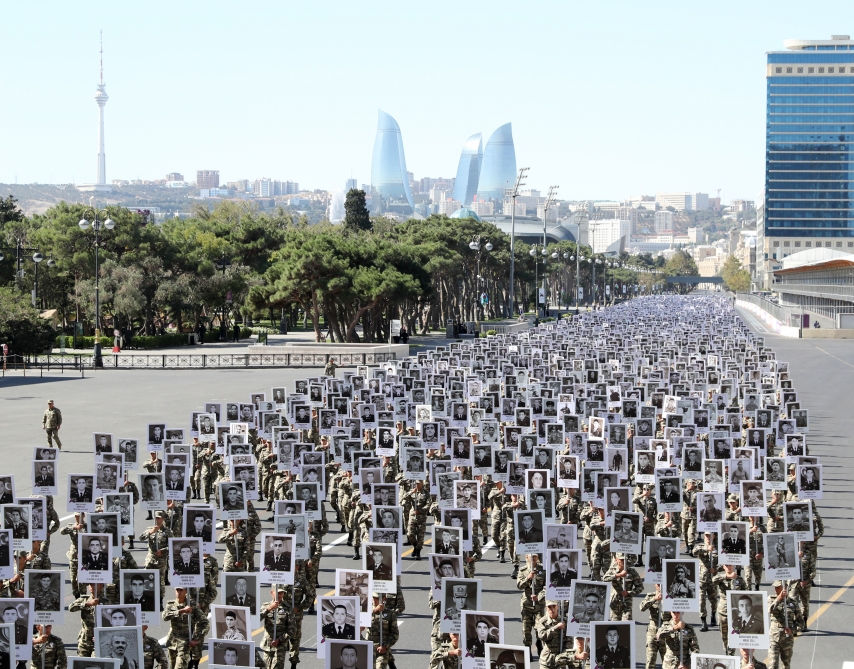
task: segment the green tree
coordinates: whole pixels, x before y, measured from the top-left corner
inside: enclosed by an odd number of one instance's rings
[[[349,190],[346,196],[344,208],[345,208],[344,226],[351,231],[363,230],[361,231],[368,231],[372,229],[372,224],[368,210],[366,206],[366,196],[365,191],[353,188]]]
[[[735,292],[744,292],[748,291],[750,287],[751,279],[749,272],[743,268],[739,260],[734,256],[730,256],[724,264],[719,275],[723,278],[725,287],[729,290]]]
[[[28,294],[22,293],[13,288],[5,287],[0,287],[0,343],[7,343],[11,353],[17,355],[42,353],[50,350],[55,337],[54,329],[48,322],[40,318],[37,310],[31,306]]]
[[[699,276],[699,272],[696,264],[692,257],[684,250],[680,249],[664,264],[664,273],[669,276]],[[687,293],[691,291],[691,286],[687,284],[675,284],[676,291],[680,293]]]

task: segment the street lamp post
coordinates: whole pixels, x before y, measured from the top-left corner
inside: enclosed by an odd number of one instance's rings
[[[535,312],[539,317],[539,296],[538,273],[538,265],[537,248],[535,243],[529,251],[529,255],[533,258],[535,265]]]
[[[0,247],[0,249],[8,251],[14,251],[14,256],[16,264],[16,283],[22,279],[24,274],[24,270],[25,254],[32,253],[31,257],[35,265],[34,280],[34,287],[31,293],[31,302],[33,307],[37,307],[38,291],[38,265],[44,260],[44,256],[40,253],[38,247],[25,247],[22,239],[15,239],[15,247]],[[0,250],[0,263],[5,259],[5,255]],[[52,266],[55,265],[55,261],[51,259],[47,263]]]
[[[515,261],[514,250],[515,252],[515,200],[518,196],[520,187],[523,185],[529,168],[525,167],[520,169],[515,186],[511,189],[505,189],[505,198],[510,197],[512,201],[511,204],[511,229],[510,252],[510,269],[508,299],[509,304],[508,309],[508,317],[513,317],[514,301]]]
[[[559,186],[554,185],[549,187],[546,201],[544,205],[543,226],[543,255],[546,256],[547,238],[547,223],[548,211],[555,200],[555,195]],[[547,274],[545,268],[545,257],[544,259],[543,288],[544,297],[543,316],[546,317],[546,308],[548,303]]]
[[[100,306],[99,283],[99,247],[101,242],[100,233],[103,227],[110,231],[116,224],[110,219],[107,211],[91,208],[86,210],[78,224],[81,230],[85,231],[91,226],[94,232],[95,266],[95,339],[93,356],[95,367],[103,367],[103,363],[100,338],[101,334],[100,327]]]
[[[483,316],[483,305],[480,293],[480,285],[482,280],[481,271],[481,258],[482,248],[488,252],[492,250],[493,246],[488,239],[481,247],[481,236],[477,235],[469,244],[469,248],[476,252],[477,265],[477,269],[475,285],[476,299],[475,317],[478,321],[478,312]]]
[[[226,342],[228,341],[227,310],[227,297],[226,295],[222,307],[222,317],[220,330],[222,335],[222,340]],[[217,269],[220,269],[224,277],[227,268],[231,266],[231,262],[226,257],[224,251],[216,264]]]

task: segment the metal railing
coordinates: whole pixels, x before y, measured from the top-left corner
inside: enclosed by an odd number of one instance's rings
[[[745,301],[754,304],[770,314],[784,325],[790,325],[790,316],[802,313],[802,309],[788,307],[782,306],[776,303],[754,294],[746,293],[736,293],[736,299]]]
[[[493,330],[498,334],[508,334],[527,330],[531,328],[531,323],[527,319],[521,322],[481,323],[479,326],[481,334]]]
[[[339,367],[380,364],[396,359],[395,352],[378,352],[374,353],[306,353],[248,354],[129,354],[121,353],[103,356],[104,369],[192,369],[324,367],[332,356]],[[93,356],[83,354],[57,356],[45,354],[25,356],[7,356],[7,370],[25,370],[38,369],[42,371],[93,368]]]

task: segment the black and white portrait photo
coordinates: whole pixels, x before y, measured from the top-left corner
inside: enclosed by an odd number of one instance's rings
[[[113,512],[108,513],[104,512],[89,514],[88,518],[90,531],[99,534],[109,534],[111,537],[111,544],[113,548],[118,549],[120,545],[120,519],[117,513]]]
[[[621,552],[631,554],[641,554],[643,518],[641,513],[634,512],[614,511],[613,518],[612,549],[617,552]]]
[[[324,659],[329,640],[355,640],[357,636],[359,612],[359,600],[355,597],[331,596],[318,596],[317,601],[317,637],[322,640],[317,645],[318,659]]]
[[[662,592],[664,596],[662,603],[662,611],[699,612],[699,561],[691,559],[669,559],[664,562],[664,582],[662,586]]]
[[[187,486],[188,469],[185,465],[175,464],[167,464],[163,467],[165,478],[165,494],[167,500],[186,501],[188,484]]]
[[[219,483],[220,500],[222,500],[221,511],[224,520],[229,520],[248,519],[248,511],[246,503],[246,497],[243,482],[237,482],[223,481]]]
[[[698,492],[696,495],[697,529],[701,532],[717,532],[719,528],[718,523],[724,518],[723,493]]]
[[[24,587],[25,597],[34,599],[34,606],[35,624],[61,625],[63,620],[65,588],[64,572],[60,570],[47,570],[27,569],[24,573]]]
[[[479,665],[477,658],[486,658],[486,644],[500,644],[504,642],[504,612],[480,611],[464,609],[461,614],[460,646],[464,651],[462,669],[473,669]]]
[[[251,615],[248,607],[241,606],[212,605],[210,609],[211,617],[211,637],[222,640],[235,641],[245,641],[251,638]]]
[[[11,531],[12,539],[12,548],[16,551],[29,551],[32,546],[32,526],[31,522],[32,518],[31,510],[28,505],[22,503],[20,504],[8,504],[0,507],[0,513],[2,513],[2,528]]]
[[[329,640],[325,660],[325,669],[372,669],[374,665],[374,642],[363,641]]]
[[[120,581],[120,602],[125,605],[136,605],[140,606],[141,624],[151,625],[156,623],[160,618],[160,608],[159,569],[136,569],[134,570],[122,570]]]
[[[721,523],[721,527],[718,539],[719,563],[737,566],[748,566],[749,560],[747,549],[748,523],[737,521],[726,521]]]
[[[371,572],[366,570],[344,569],[335,569],[335,596],[357,597],[359,602],[360,618],[360,626],[366,626],[370,624],[372,603],[371,601],[373,589]]]
[[[247,607],[252,616],[257,616],[259,612],[260,590],[259,574],[242,572],[223,572],[222,577],[223,585],[221,595],[223,603],[227,606]]]
[[[78,537],[79,544],[78,551],[78,579],[80,583],[97,583],[107,584],[112,582],[112,572],[111,551],[112,537],[108,534],[80,533]]]
[[[294,580],[294,542],[295,536],[291,535],[274,533],[262,533],[261,542],[263,558],[261,570],[265,582],[272,584],[292,584]]]
[[[43,460],[41,461],[32,461],[32,468],[33,493],[41,495],[57,495],[56,461],[50,460]]]
[[[113,451],[113,435],[106,433],[93,433],[94,450],[95,454],[109,453]]]
[[[463,579],[443,579],[442,586],[440,613],[440,630],[444,633],[452,633],[459,634],[461,629],[462,613],[465,610],[475,611],[481,609],[481,595],[482,581],[478,579]]]
[[[783,506],[784,516],[784,528],[786,532],[791,532],[795,533],[797,541],[814,541],[814,528],[811,505],[811,502],[785,502]]]
[[[798,486],[798,496],[802,499],[823,499],[823,486],[822,465],[812,465],[798,464],[796,472],[796,478]]]
[[[494,644],[490,643],[486,645],[486,662],[485,666],[491,669],[530,669],[530,649],[524,646],[519,646],[504,644]]]
[[[649,583],[662,585],[664,581],[664,566],[666,560],[674,559],[679,556],[679,539],[653,536],[645,536],[646,546],[646,561],[647,567],[645,577],[645,582]]]
[[[431,553],[429,557],[431,570],[430,571],[432,590],[433,596],[437,601],[440,599],[441,585],[442,578],[460,578],[463,574],[463,558],[462,554],[447,554]]]
[[[254,641],[220,640],[212,638],[208,640],[208,651],[209,663],[212,665],[224,666],[255,667],[255,646]]]
[[[151,423],[147,425],[147,437],[148,449],[151,451],[161,451],[162,449],[165,436],[166,425],[162,423]]]
[[[515,510],[514,515],[514,527],[517,553],[523,554],[532,553],[542,554],[544,547],[544,534],[545,516],[543,510]]]
[[[578,579],[581,563],[581,551],[577,549],[545,549],[545,563],[544,568],[547,574],[546,587],[546,598],[557,600],[570,600],[572,583]]]
[[[372,573],[373,592],[385,594],[395,594],[397,590],[396,578],[397,572],[396,545],[381,543],[369,542],[362,544],[363,568]]]
[[[179,538],[169,537],[169,564],[170,582],[174,587],[197,588],[204,587],[204,567],[202,545],[201,539],[195,538]]]
[[[767,648],[769,643],[768,637],[769,627],[767,617],[766,592],[752,592],[731,590],[727,593],[727,601],[729,614],[728,623],[729,627],[728,642],[729,648],[756,648],[760,649]]]
[[[164,472],[159,473],[144,473],[138,475],[140,496],[140,506],[143,511],[166,510],[165,485]]]
[[[578,636],[586,636],[590,634],[591,625],[593,622],[606,620],[609,614],[610,584],[583,580],[575,580],[572,585],[567,627],[567,634]]]
[[[298,483],[294,485],[294,496],[297,501],[302,501],[304,505],[304,511],[310,520],[320,520],[320,507],[319,505],[321,497],[320,483],[317,482],[313,483]]]
[[[215,552],[215,542],[214,529],[216,525],[216,509],[196,506],[185,506],[183,510],[183,536],[189,538],[196,538],[202,541],[202,552],[212,554]]]
[[[792,580],[801,578],[801,563],[798,553],[798,543],[794,532],[780,532],[778,533],[767,533],[763,535],[764,545],[763,553],[766,573],[768,579],[779,580]]]
[[[608,622],[594,622],[591,627],[591,667],[607,667],[615,669],[631,669],[635,668],[634,653],[634,624],[630,621],[612,621]]]
[[[68,474],[68,481],[67,506],[69,512],[93,512],[95,507],[94,500],[95,477],[91,474]],[[4,504],[11,503],[11,498],[7,501],[3,501]]]
[[[97,605],[96,610],[95,618],[98,627],[134,627],[140,624],[141,612],[139,605],[120,605]]]

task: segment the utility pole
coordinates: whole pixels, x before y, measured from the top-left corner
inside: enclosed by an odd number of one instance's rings
[[[517,180],[515,186],[511,189],[505,189],[505,199],[510,196],[511,200],[511,231],[510,254],[510,269],[508,299],[508,317],[512,318],[514,315],[513,311],[515,306],[514,295],[515,267],[515,199],[518,197],[520,188],[524,183],[527,173],[530,168],[524,167],[519,169]]]
[[[556,192],[559,186],[553,184],[549,189],[544,207],[543,228],[543,251],[544,261],[543,284],[544,301],[543,308],[543,318],[546,314],[546,307],[548,303],[547,276],[545,267],[547,242],[546,233],[547,235],[547,221],[548,211],[554,201]]]

